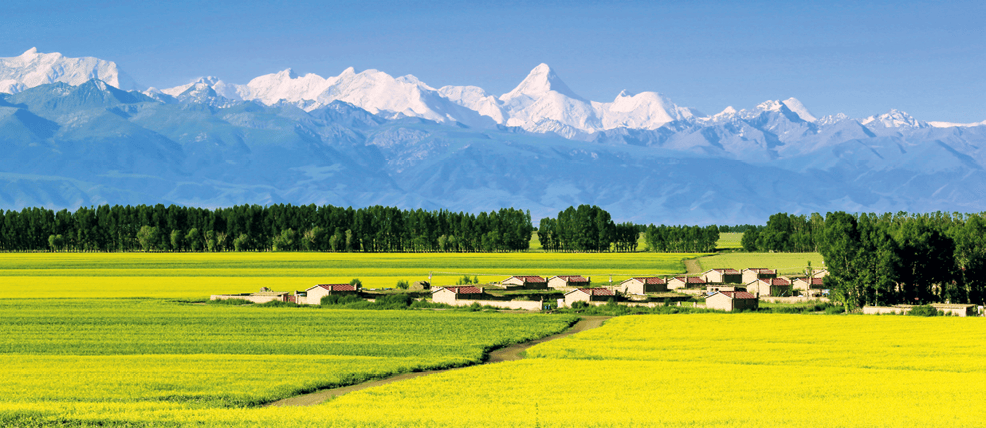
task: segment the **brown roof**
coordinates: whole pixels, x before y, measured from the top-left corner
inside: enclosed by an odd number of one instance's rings
[[[728,268],[725,268],[721,269],[710,269],[711,271],[715,271],[724,274],[737,274],[741,273],[741,272],[735,269]]]
[[[766,283],[770,285],[778,286],[782,286],[791,285],[791,282],[783,278],[767,278],[758,280]]]
[[[757,297],[752,294],[748,292],[736,291],[720,291],[718,293],[734,299],[757,299]]]
[[[589,282],[589,280],[579,275],[574,275],[570,276],[566,275],[559,275],[555,277],[563,280],[567,282]]]
[[[634,277],[630,279],[639,281],[646,284],[664,284],[666,283],[665,279],[658,277]]]
[[[745,269],[748,270],[756,272],[760,274],[776,274],[776,271],[772,269],[764,268],[749,268]]]
[[[331,292],[348,291],[357,291],[355,285],[345,284],[319,284],[309,289],[316,288],[322,288]]]
[[[452,286],[450,287],[443,287],[444,289],[449,290],[456,294],[480,294],[483,292],[478,287],[470,286]]]
[[[513,276],[507,279],[513,278],[517,278],[525,282],[536,283],[541,283],[546,282],[546,279],[542,277],[538,276]]]

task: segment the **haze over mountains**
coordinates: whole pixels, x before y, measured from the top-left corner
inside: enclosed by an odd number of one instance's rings
[[[545,64],[538,65],[512,91],[498,96],[473,86],[432,87],[410,75],[395,78],[381,71],[347,69],[337,76],[296,75],[289,69],[236,85],[211,76],[169,89],[142,88],[111,62],[90,58],[70,58],[30,50],[15,58],[0,58],[0,147],[0,209],[30,207],[73,208],[95,204],[181,204],[211,207],[250,203],[326,204],[363,206],[377,204],[477,212],[505,207],[530,209],[535,218],[552,215],[571,205],[596,204],[610,211],[617,220],[663,223],[762,223],[773,212],[856,211],[981,211],[985,209],[986,121],[973,124],[925,123],[897,110],[859,120],[838,114],[817,118],[796,98],[766,101],[753,107],[708,115],[676,104],[658,92],[620,93],[610,102],[589,101],[576,94]]]

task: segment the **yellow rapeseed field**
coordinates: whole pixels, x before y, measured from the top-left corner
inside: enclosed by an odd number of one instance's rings
[[[986,324],[983,319],[759,314],[634,315],[612,319],[604,327],[533,347],[527,360],[466,368],[359,391],[310,408],[215,409],[185,407],[172,403],[99,403],[95,405],[73,405],[57,402],[34,406],[22,404],[7,410],[30,414],[47,408],[78,422],[108,420],[202,426],[369,427],[829,427],[984,426],[986,371],[982,352],[986,337]]]
[[[633,275],[671,274],[685,272],[681,260],[699,255],[695,254],[630,253],[626,254],[593,253],[471,253],[467,254],[425,253],[148,253],[0,253],[0,298],[95,297],[143,297],[202,298],[211,294],[253,292],[264,286],[281,291],[303,290],[320,283],[347,283],[353,278],[359,278],[367,288],[390,288],[402,279],[412,282],[432,278],[434,286],[453,285],[464,273],[484,283],[501,280],[516,274],[543,275],[576,274],[592,276],[594,282],[619,281]]]

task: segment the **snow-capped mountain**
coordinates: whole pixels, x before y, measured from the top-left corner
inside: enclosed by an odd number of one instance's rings
[[[39,53],[36,48],[31,48],[19,56],[15,57],[0,58],[0,93],[15,93],[44,84],[59,82],[67,83],[71,85],[79,85],[91,79],[99,79],[115,87],[125,90],[136,90],[143,89],[129,76],[118,68],[116,63],[91,57],[73,58],[66,57],[59,53]]]
[[[771,100],[740,110],[730,107],[711,117],[678,105],[657,92],[621,93],[611,102],[594,102],[578,96],[547,64],[536,67],[512,90],[497,97],[476,86],[445,86],[437,90],[411,75],[395,78],[381,71],[347,69],[337,76],[298,75],[289,70],[258,77],[243,85],[208,76],[174,88],[125,91],[95,77],[78,84],[60,56],[30,52],[12,65],[1,65],[11,91],[0,96],[0,210],[39,205],[70,208],[103,203],[173,203],[202,206],[262,203],[373,205],[476,211],[510,206],[530,208],[534,216],[552,215],[569,206],[586,203],[602,206],[619,219],[638,222],[759,223],[775,212],[852,211],[984,211],[986,202],[986,123],[960,124],[920,121],[898,110],[860,120],[841,114],[816,117],[797,99]],[[112,63],[86,58],[90,73],[122,76]],[[54,82],[36,84],[37,72]]]

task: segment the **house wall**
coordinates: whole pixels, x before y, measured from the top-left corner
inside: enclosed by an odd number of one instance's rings
[[[753,310],[758,309],[759,305],[759,299],[733,299],[734,310]]]
[[[307,291],[307,296],[304,303],[311,305],[317,305],[321,304],[321,298],[330,294],[328,291],[320,287],[316,287]]]
[[[446,304],[455,305],[456,299],[456,293],[446,289],[445,289],[432,293],[432,301],[438,303],[444,303]]]
[[[566,294],[564,298],[566,306],[571,307],[573,303],[580,301],[585,302],[590,302],[590,297],[588,294],[580,292],[572,292],[574,293]]]
[[[565,281],[559,278],[551,278],[553,279],[549,279],[547,284],[549,288],[559,289],[563,289],[567,287],[568,287],[568,283]]]
[[[676,279],[672,279],[667,282],[667,288],[672,290],[676,290],[682,288],[684,288],[688,285],[684,282]]]
[[[645,283],[635,280],[629,280],[622,283],[615,290],[623,293],[638,294],[645,294]]]
[[[707,298],[706,299],[705,304],[706,308],[711,309],[727,311],[733,311],[733,300],[726,296],[722,294],[716,294]]]
[[[775,270],[775,274],[759,274],[753,271],[743,271],[741,277],[742,283],[748,284],[749,283],[757,280],[758,279],[777,278],[776,272]]]
[[[449,302],[440,302],[449,304],[453,306],[469,306],[475,303],[482,305],[490,306],[499,308],[520,310],[539,311],[542,309],[542,302],[538,301],[505,301],[483,300],[456,300]]]

